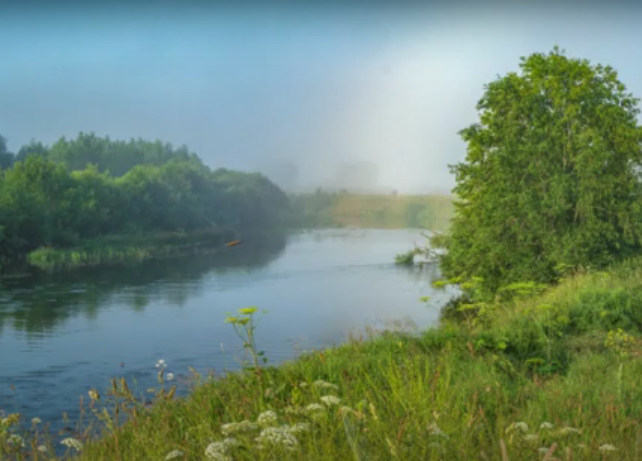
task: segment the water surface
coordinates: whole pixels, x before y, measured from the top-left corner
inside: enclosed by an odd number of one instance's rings
[[[430,295],[434,307],[444,303],[451,293],[433,290],[429,282],[438,275],[433,265],[421,269],[394,266],[394,256],[424,242],[418,230],[322,230],[289,235],[274,235],[248,238],[240,245],[210,256],[193,256],[129,265],[83,269],[51,274],[37,270],[3,277],[0,282],[0,409],[56,423],[66,411],[72,418],[80,397],[93,387],[103,391],[113,377],[136,379],[142,390],[156,382],[155,362],[163,358],[176,376],[187,375],[189,365],[199,370],[220,372],[238,368],[242,350],[231,326],[223,322],[227,314],[252,304],[269,312],[260,318],[256,342],[274,364],[296,357],[297,351],[326,347],[345,341],[349,334],[366,326],[384,326],[392,320],[411,320],[421,329],[437,322],[439,310],[427,307],[419,298]]]

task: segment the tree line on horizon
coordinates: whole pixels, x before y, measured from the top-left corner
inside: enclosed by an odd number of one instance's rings
[[[283,225],[290,212],[289,198],[281,189],[260,173],[248,173],[223,169],[212,170],[184,146],[175,149],[171,144],[144,140],[116,141],[90,133],[80,133],[75,140],[62,138],[50,147],[34,141],[22,147],[16,155],[7,151],[5,139],[0,136],[0,259],[7,260],[18,258],[39,247],[71,247],[85,240],[113,234],[191,230],[214,226],[234,228],[264,228]]]

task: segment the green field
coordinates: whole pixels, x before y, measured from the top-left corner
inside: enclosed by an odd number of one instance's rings
[[[454,210],[452,196],[446,195],[374,195],[339,193],[318,192],[313,194],[301,194],[294,197],[293,202],[298,209],[299,215],[303,216],[304,223],[319,227],[328,226],[341,226],[367,228],[422,228],[441,231],[447,230]]]

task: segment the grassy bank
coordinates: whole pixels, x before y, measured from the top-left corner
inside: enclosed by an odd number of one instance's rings
[[[333,220],[343,225],[368,228],[428,228],[432,230],[446,230],[453,212],[452,197],[447,195],[401,195],[397,196],[387,195],[350,195],[340,195],[333,205],[330,214]]]
[[[164,393],[151,410],[132,401],[121,404],[120,412],[135,415],[130,423],[119,426],[110,418],[111,427],[99,441],[85,443],[78,455],[81,460],[297,460],[493,460],[605,460],[638,460],[642,454],[642,359],[642,261],[638,260],[616,266],[610,272],[578,275],[540,293],[531,286],[515,290],[512,299],[484,307],[473,316],[465,304],[455,317],[460,320],[445,320],[440,327],[418,334],[386,333],[370,338],[355,338],[341,347],[308,354],[280,367],[230,374],[217,380],[204,380],[187,399],[171,399]],[[117,386],[123,403],[128,400],[126,388]],[[0,442],[5,453],[14,448],[8,442]],[[90,432],[75,434],[77,438],[89,437]]]
[[[27,258],[29,264],[45,269],[65,268],[132,261],[138,261],[180,254],[190,251],[211,249],[222,245],[235,238],[235,233],[229,229],[217,228],[211,228],[192,232],[179,232],[125,235],[113,235],[87,241],[79,246],[71,248],[40,248],[30,253]]]
[[[452,197],[445,195],[396,195],[373,195],[342,193],[334,193],[319,191],[312,194],[299,194],[292,197],[292,202],[297,212],[298,220],[297,224],[302,226],[325,227],[341,226],[346,227],[375,228],[424,228],[440,231],[447,231],[453,212]]]

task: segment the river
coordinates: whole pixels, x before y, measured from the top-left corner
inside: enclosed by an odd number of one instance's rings
[[[188,367],[217,373],[237,369],[243,352],[231,326],[223,322],[227,314],[251,305],[269,311],[258,319],[257,342],[273,365],[295,357],[299,351],[328,347],[345,341],[349,334],[367,326],[384,327],[394,320],[411,321],[420,329],[437,323],[439,309],[453,293],[432,288],[431,281],[438,276],[436,267],[401,267],[394,265],[394,256],[424,241],[418,230],[346,230],[340,229],[246,238],[240,246],[227,248],[215,255],[182,257],[128,265],[88,268],[54,273],[32,270],[0,278],[0,409],[6,413],[19,412],[28,420],[36,416],[58,428],[66,411],[73,421],[81,395],[86,397],[88,389],[106,390],[110,378],[125,377],[143,390],[156,382],[155,363],[162,358],[168,365],[167,370],[179,378],[189,374]],[[431,296],[431,306],[419,301],[422,296]]]

